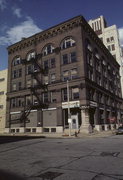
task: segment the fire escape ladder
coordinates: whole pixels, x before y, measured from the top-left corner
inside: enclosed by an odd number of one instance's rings
[[[37,73],[32,73],[32,77],[35,77],[33,78],[37,80],[39,89],[44,89],[42,90],[47,91],[47,85],[46,84],[42,84],[41,79],[39,78]]]
[[[28,61],[25,59],[22,60],[22,64],[24,65],[28,64],[32,64],[34,67],[34,68],[31,74],[32,75],[32,79],[36,79],[37,83],[37,85],[33,87],[33,83],[31,87],[30,86],[31,94],[32,96],[33,94],[36,98],[38,102],[37,104],[33,104],[33,102],[31,105],[27,106],[24,107],[24,110],[21,111],[21,114],[19,119],[18,120],[22,123],[24,123],[24,127],[26,127],[26,123],[30,121],[29,120],[28,117],[32,109],[44,109],[48,108],[48,103],[46,103],[46,104],[42,102],[41,93],[43,92],[41,91],[46,92],[48,91],[48,86],[44,84],[42,84],[42,82],[40,78],[39,77],[40,74],[43,74],[44,75],[48,73],[48,69],[43,69],[41,65],[41,64],[38,63],[38,59],[41,59],[42,55],[43,54],[38,54],[34,57],[36,58],[31,58],[30,61]],[[39,92],[40,90],[40,94]]]
[[[24,110],[21,112],[20,121],[23,122],[29,119],[27,118],[31,111],[32,107],[32,105],[30,105],[26,107],[25,110]]]

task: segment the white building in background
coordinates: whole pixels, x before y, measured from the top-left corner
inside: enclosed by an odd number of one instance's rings
[[[7,75],[8,71],[7,69],[5,70],[0,71],[0,133],[4,133],[5,129],[6,114],[6,100],[7,86]]]
[[[123,97],[123,53],[121,49],[120,44],[118,30],[116,26],[117,25],[113,25],[108,27],[107,24],[107,23],[103,16],[101,16],[98,18],[93,20],[89,20],[89,24],[98,36],[103,42],[104,44],[110,52],[120,65],[120,71],[121,81],[122,95]]]

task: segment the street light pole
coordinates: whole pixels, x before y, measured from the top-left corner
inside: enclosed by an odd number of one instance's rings
[[[67,79],[67,94],[68,108],[68,116],[69,130],[69,136],[71,136],[71,119],[70,108],[69,95],[69,81]]]

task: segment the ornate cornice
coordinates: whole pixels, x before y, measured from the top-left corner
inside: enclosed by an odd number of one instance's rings
[[[81,23],[81,16],[78,16],[74,18],[60,24],[50,28],[51,29],[48,29],[32,36],[28,38],[25,38],[21,41],[8,47],[8,54],[12,54],[20,50],[24,50],[23,49],[33,45],[36,45],[41,42],[58,35],[70,30],[71,30],[76,27],[78,27]]]

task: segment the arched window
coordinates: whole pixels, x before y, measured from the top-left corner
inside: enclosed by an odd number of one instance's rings
[[[15,57],[12,64],[14,65],[12,66],[15,66],[21,64],[21,60],[20,56],[16,57]]]
[[[30,61],[33,57],[34,59],[36,55],[35,51],[33,51],[28,54],[26,59],[28,60],[26,61]]]
[[[69,38],[64,39],[61,44],[61,49],[65,49],[70,47],[75,46],[75,40],[71,37],[67,37]]]
[[[52,44],[49,44],[45,46],[43,50],[43,54],[44,56],[50,54],[52,54],[54,52],[54,48]]]

